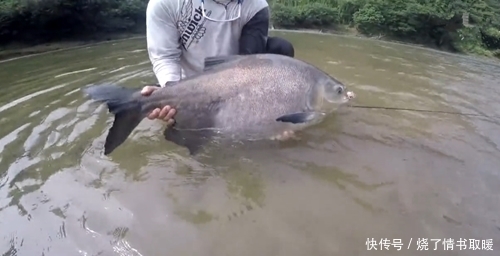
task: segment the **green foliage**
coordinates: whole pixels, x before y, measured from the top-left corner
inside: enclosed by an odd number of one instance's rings
[[[335,23],[338,19],[337,14],[337,9],[329,6],[323,3],[312,3],[312,4],[304,6],[300,9],[300,13],[302,21],[302,25],[305,27],[321,27],[330,26]]]
[[[330,27],[338,21],[338,10],[320,1],[302,5],[293,5],[298,3],[298,1],[288,1],[285,3],[275,2],[271,13],[274,25],[278,27],[287,28],[299,27],[304,28]]]
[[[285,28],[292,28],[297,27],[299,23],[300,25],[301,19],[301,14],[299,9],[294,7],[285,5],[278,3],[276,4],[275,4],[271,14],[272,19],[275,26]]]
[[[337,2],[337,6],[339,21],[342,24],[346,24],[350,25],[354,23],[354,17],[357,12],[364,6],[368,0],[340,0]]]
[[[454,40],[453,40],[455,48],[461,52],[466,52],[474,54],[490,56],[493,54],[485,48],[481,39],[481,33],[480,28],[474,27],[472,28],[463,28],[459,30],[456,34],[453,34]]]
[[[0,43],[7,43],[11,41],[41,42],[50,40],[66,38],[99,32],[109,32],[129,30],[145,24],[145,11],[148,0],[90,0],[86,1],[54,0],[0,0]]]
[[[488,55],[500,55],[500,0],[269,0],[273,26],[285,28],[333,28],[339,25],[353,26],[361,33],[368,35],[383,35],[401,40],[429,44],[448,49]],[[51,40],[59,40],[71,37],[129,31],[145,27],[145,12],[148,0],[0,0],[0,44],[16,41],[39,43]],[[470,18],[466,27],[462,21],[463,13]]]
[[[492,27],[487,27],[489,28],[480,31],[481,33],[481,40],[487,48],[492,49],[500,49],[500,30],[496,28]]]
[[[275,13],[272,17],[274,25],[278,27],[295,28],[322,27],[331,27],[335,25],[344,25],[355,26],[360,33],[368,35],[383,35],[396,39],[433,45],[451,50],[488,55],[500,54],[500,0],[316,0],[273,0],[270,5]],[[462,15],[469,16],[469,21],[466,27],[462,20]],[[330,19],[325,17],[331,15]]]
[[[382,26],[385,22],[385,17],[379,7],[370,3],[364,6],[357,11],[353,15],[353,20],[357,27],[359,31],[363,33],[368,35],[377,33],[384,30]]]

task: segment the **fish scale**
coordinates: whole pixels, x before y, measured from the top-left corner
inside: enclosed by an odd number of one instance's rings
[[[326,115],[334,111],[349,100],[345,86],[337,80],[311,64],[286,56],[270,54],[255,54],[257,55],[210,57],[205,60],[205,69],[202,73],[180,81],[172,85],[155,90],[150,96],[142,96],[139,90],[121,87],[117,85],[96,85],[86,88],[85,92],[94,100],[107,103],[109,110],[115,115],[115,119],[106,139],[104,154],[108,154],[124,142],[131,132],[147,114],[156,108],[162,108],[167,105],[176,109],[174,128],[165,129],[164,134],[166,140],[187,148],[191,154],[196,154],[209,140],[243,140],[268,139],[286,131],[296,131],[321,122]]]

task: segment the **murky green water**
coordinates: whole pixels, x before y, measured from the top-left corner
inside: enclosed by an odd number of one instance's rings
[[[0,220],[0,253],[7,255],[210,255],[266,256],[345,255],[497,255],[500,245],[500,122],[477,117],[384,110],[346,109],[316,127],[306,130],[299,141],[285,143],[281,146],[257,150],[209,153],[202,159],[191,159],[185,150],[163,141],[161,137],[162,123],[145,119],[129,139],[109,157],[102,156],[104,140],[112,118],[103,107],[86,100],[78,89],[88,84],[106,81],[132,86],[155,82],[147,56],[144,38],[64,51],[0,63]],[[320,35],[287,33],[283,35],[295,43],[297,57],[311,62],[345,82],[357,95],[356,104],[454,111],[500,116],[500,65],[423,49],[373,41]],[[466,250],[445,250],[442,240],[449,239],[493,239],[494,251],[472,250],[468,240]],[[367,238],[402,239],[403,247],[399,252],[393,246],[383,251],[367,250]],[[428,238],[429,251],[417,251],[417,239]],[[435,251],[435,242],[430,239],[441,239]]]

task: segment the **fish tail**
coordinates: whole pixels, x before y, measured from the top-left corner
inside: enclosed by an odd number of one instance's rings
[[[106,103],[109,111],[114,114],[114,120],[113,124],[109,130],[106,139],[104,147],[104,154],[108,155],[124,142],[145,116],[142,112],[142,103],[133,95],[141,89],[135,89],[127,88],[116,85],[104,84],[106,85],[97,85],[85,88],[84,92],[92,98],[93,100]]]

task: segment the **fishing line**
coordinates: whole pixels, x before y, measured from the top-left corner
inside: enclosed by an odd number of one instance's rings
[[[449,114],[467,116],[485,117],[491,119],[494,118],[483,114],[465,113],[456,112],[450,111],[430,110],[418,109],[407,108],[391,107],[385,107],[369,106],[365,106],[353,105],[349,107],[355,108],[372,109],[394,110],[407,111],[419,112],[434,113],[436,113]]]

